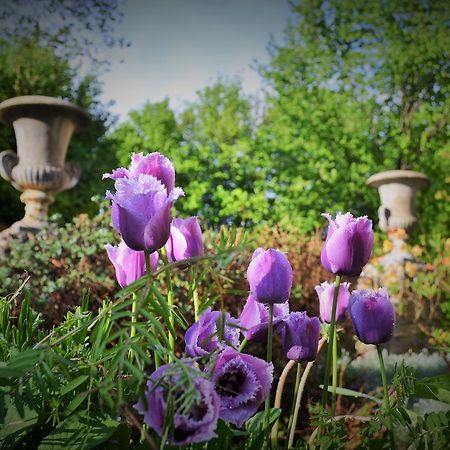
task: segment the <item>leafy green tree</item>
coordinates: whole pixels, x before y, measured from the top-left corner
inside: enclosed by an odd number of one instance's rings
[[[377,197],[364,184],[366,177],[381,170],[409,168],[425,172],[433,180],[432,188],[420,198],[422,224],[425,229],[445,229],[449,211],[447,188],[450,157],[447,149],[449,101],[448,90],[450,37],[448,30],[450,8],[447,2],[412,0],[370,0],[363,2],[352,0],[312,0],[293,4],[295,18],[285,31],[285,42],[281,45],[271,44],[271,63],[260,69],[273,93],[268,100],[268,111],[257,136],[273,164],[270,173],[271,187],[275,194],[274,213],[277,218],[288,220],[296,219],[301,227],[309,229],[320,224],[319,212],[339,209],[376,215]]]
[[[132,152],[141,152],[148,153],[154,151],[158,151],[164,154],[173,153],[180,144],[182,139],[182,135],[180,130],[174,113],[170,108],[168,98],[162,101],[153,103],[148,102],[139,110],[133,110],[128,115],[128,120],[118,126],[110,136],[110,140],[115,149],[117,157],[121,165],[126,166],[130,163],[130,157]]]
[[[122,7],[125,0],[41,0],[37,1],[23,0],[3,0],[0,4],[0,22],[2,26],[2,40],[14,46],[18,39],[29,39],[41,47],[55,50],[57,56],[65,58],[76,64],[89,62],[89,69],[91,73],[105,67],[108,63],[109,49],[115,46],[128,46],[129,44],[125,39],[115,33],[115,25],[123,18]]]
[[[248,224],[261,220],[268,210],[268,201],[265,192],[265,177],[258,168],[259,164],[254,154],[254,122],[251,100],[243,94],[239,81],[235,80],[220,80],[198,92],[197,99],[186,107],[177,118],[169,106],[168,99],[158,103],[147,103],[141,110],[131,112],[127,121],[119,126],[111,135],[110,139],[122,164],[127,165],[132,152],[145,151],[143,152],[160,151],[170,157],[174,163],[177,171],[177,183],[182,186],[186,193],[186,198],[177,204],[183,214],[200,215],[211,224],[231,223]]]

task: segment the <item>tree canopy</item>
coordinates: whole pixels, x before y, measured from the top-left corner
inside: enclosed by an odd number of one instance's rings
[[[179,178],[189,195],[180,204],[186,213],[203,215],[210,224],[229,222],[237,224],[288,222],[308,231],[322,224],[320,213],[327,211],[349,210],[357,214],[368,214],[375,220],[379,194],[364,185],[368,176],[383,170],[406,168],[425,172],[432,180],[432,188],[420,198],[421,219],[425,229],[445,232],[449,210],[448,193],[449,153],[447,149],[449,100],[448,89],[450,36],[448,32],[449,6],[439,1],[373,0],[362,2],[354,0],[312,0],[293,4],[294,18],[286,28],[283,42],[269,44],[270,62],[258,68],[268,87],[262,114],[256,116],[252,99],[243,94],[239,82],[219,80],[198,93],[197,99],[176,116],[167,103],[149,104],[139,111],[134,111],[112,136],[121,137],[116,149],[125,164],[131,151],[160,150],[170,155],[178,167]]]

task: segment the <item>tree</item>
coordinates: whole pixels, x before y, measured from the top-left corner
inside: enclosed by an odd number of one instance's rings
[[[371,174],[385,169],[410,168],[426,172],[433,180],[433,186],[420,200],[425,229],[440,228],[443,232],[449,211],[448,202],[439,200],[445,186],[445,175],[449,170],[449,154],[446,150],[449,103],[448,89],[450,36],[448,30],[450,8],[447,2],[411,0],[371,0],[364,2],[353,0],[313,0],[294,4],[295,20],[286,28],[284,45],[271,44],[271,63],[260,69],[273,93],[268,100],[268,111],[258,134],[258,139],[274,163],[271,172],[271,185],[276,197],[274,211],[280,219],[288,212],[290,218],[297,216],[301,227],[309,229],[320,224],[319,213],[333,208],[375,215],[376,194],[365,187],[364,180]]]
[[[75,66],[87,61],[91,63],[89,71],[94,72],[93,62],[96,70],[107,64],[108,56],[105,50],[118,45],[123,46],[130,44],[122,37],[118,37],[115,33],[115,25],[121,20],[123,15],[121,11],[123,0],[40,0],[39,2],[31,0],[3,0],[0,5],[0,23],[2,23],[2,40],[14,46],[18,39],[29,39],[41,47],[54,50],[56,55],[71,61]]]
[[[179,118],[171,111],[167,100],[157,103],[147,103],[141,110],[131,112],[127,121],[119,126],[111,135],[111,140],[123,165],[128,164],[132,152],[143,152],[160,151],[170,157],[174,163],[177,171],[177,184],[181,185],[186,193],[186,197],[176,205],[182,214],[191,215],[199,215],[210,224],[217,225],[223,223],[250,224],[261,219],[267,212],[268,205],[263,174],[257,169],[258,159],[254,153],[253,139],[255,126],[250,99],[243,94],[239,81],[235,80],[219,80],[197,93],[197,99],[186,107],[181,113]]]

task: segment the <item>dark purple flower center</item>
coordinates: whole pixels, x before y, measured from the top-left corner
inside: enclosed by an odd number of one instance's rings
[[[197,421],[199,421],[203,419],[207,413],[208,409],[208,406],[203,402],[195,404],[194,404],[190,409],[188,413],[188,418]]]
[[[245,376],[242,371],[236,368],[226,372],[220,376],[216,383],[216,392],[221,396],[234,397],[238,396],[243,385],[245,380]]]
[[[188,429],[184,426],[180,427],[175,427],[173,434],[173,438],[174,442],[183,442],[190,437],[195,434],[196,430],[194,429]]]

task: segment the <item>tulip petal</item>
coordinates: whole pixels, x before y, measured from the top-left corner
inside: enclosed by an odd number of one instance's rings
[[[133,155],[132,162],[130,168],[130,173],[132,177],[136,177],[142,174],[146,174],[151,175],[160,181],[166,188],[169,194],[175,187],[175,170],[173,165],[169,159],[157,152],[143,156],[140,154]]]
[[[170,234],[170,223],[171,219],[170,214],[171,204],[167,203],[165,207],[159,208],[145,225],[143,237],[144,237],[145,249],[150,252],[153,252],[163,247],[168,241]]]
[[[325,243],[327,257],[331,268],[331,272],[347,274],[352,271],[352,266],[354,250],[354,241],[356,226],[356,224],[352,223],[347,226],[338,228]]]
[[[395,310],[390,300],[386,289],[382,288],[377,291],[369,289],[365,290],[353,291],[349,303],[349,312],[357,335],[360,341],[367,344],[380,344],[389,341],[393,336],[395,325]]]
[[[144,217],[137,215],[132,211],[117,205],[119,227],[122,234],[122,237],[126,244],[132,249],[137,251],[141,251],[145,250],[144,233],[146,227],[147,221]]]

